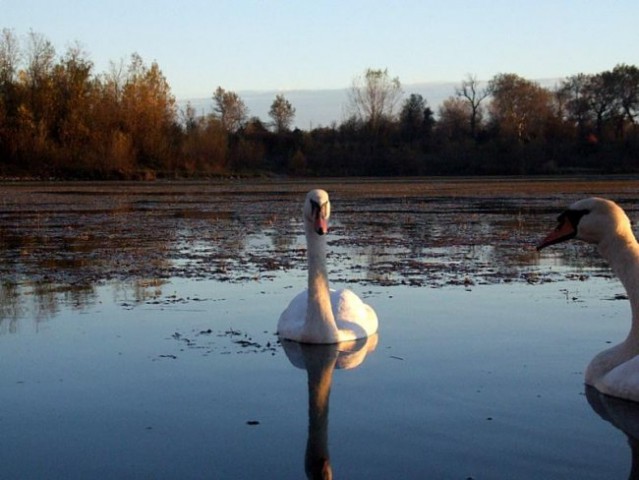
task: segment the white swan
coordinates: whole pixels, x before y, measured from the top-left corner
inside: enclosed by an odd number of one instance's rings
[[[629,298],[632,312],[632,322],[629,334],[623,342],[596,355],[586,369],[585,382],[605,394],[616,397],[639,402],[639,246],[632,231],[630,221],[621,207],[609,200],[594,197],[575,202],[563,213],[558,217],[559,225],[538,245],[537,250],[574,238],[597,245],[600,253],[607,261],[625,288]]]
[[[303,215],[307,247],[308,271],[308,289],[296,296],[280,316],[278,324],[279,337],[304,343],[331,344],[368,337],[377,331],[378,321],[375,311],[352,292],[346,289],[334,291],[329,289],[326,265],[326,236],[330,214],[330,204],[327,192],[318,188],[307,193],[303,211]]]

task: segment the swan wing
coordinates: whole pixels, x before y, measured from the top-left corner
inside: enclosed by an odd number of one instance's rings
[[[281,314],[278,323],[277,330],[279,335],[284,338],[291,339],[297,339],[301,338],[305,322],[308,299],[308,290],[304,290],[294,297],[286,308]]]
[[[597,381],[594,386],[600,391],[605,394],[624,399],[639,402],[639,355],[615,367]]]
[[[378,319],[376,313],[370,306],[366,304],[354,293],[347,289],[331,290],[331,303],[336,324],[340,334],[340,341],[349,341],[367,337],[377,332],[378,326]]]

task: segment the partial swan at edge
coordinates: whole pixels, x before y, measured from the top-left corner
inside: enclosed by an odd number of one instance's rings
[[[623,342],[596,355],[587,367],[585,375],[585,383],[610,396],[639,402],[639,246],[632,231],[631,222],[621,207],[607,199],[592,197],[574,203],[558,217],[558,226],[537,246],[537,250],[575,238],[598,246],[599,253],[609,262],[612,269],[623,285],[629,297],[632,314],[632,322],[630,332]]]
[[[278,320],[278,335],[283,338],[303,343],[330,344],[365,338],[377,332],[378,320],[375,311],[350,290],[344,289],[335,291],[329,289],[326,264],[326,236],[331,207],[327,191],[316,189],[307,193],[303,209],[303,216],[307,248],[308,272],[308,289],[295,296]]]

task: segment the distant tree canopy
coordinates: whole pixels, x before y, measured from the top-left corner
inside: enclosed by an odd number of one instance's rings
[[[482,83],[470,73],[434,113],[425,98],[415,92],[404,95],[399,78],[391,76],[387,69],[368,69],[356,76],[345,100],[349,115],[342,123],[304,131],[292,128],[296,109],[283,95],[276,95],[268,113],[270,123],[251,116],[241,96],[220,86],[213,91],[211,113],[198,114],[190,104],[179,110],[169,85],[156,61],[149,65],[135,52],[127,61],[113,62],[107,72],[95,73],[93,63],[78,43],[71,46],[60,56],[44,36],[33,31],[19,39],[11,29],[0,31],[0,175],[42,178],[121,179],[185,178],[235,174],[348,175],[417,175],[542,174],[573,172],[614,173],[639,172],[639,67],[619,63],[610,70],[593,74],[580,73],[563,79],[551,89],[513,73],[501,73]]]
[[[411,94],[404,102],[399,115],[399,127],[405,140],[410,142],[430,137],[435,121],[433,116],[433,112],[427,104],[426,100],[420,94]]]

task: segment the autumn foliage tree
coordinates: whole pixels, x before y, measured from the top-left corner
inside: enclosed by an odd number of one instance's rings
[[[30,32],[22,50],[13,32],[4,29],[0,42],[0,170],[5,171],[31,171],[43,175],[84,176],[107,178],[114,175],[121,178],[131,177],[146,169],[156,171],[173,169],[172,163],[177,156],[177,125],[175,100],[171,94],[169,86],[155,62],[149,68],[138,54],[132,55],[129,65],[115,68],[108,74],[97,76],[93,73],[93,64],[79,45],[72,46],[59,58],[50,42],[38,33]]]
[[[157,63],[153,62],[150,67],[146,66],[139,55],[133,53],[121,94],[121,106],[123,126],[123,131],[130,136],[133,149],[139,165],[154,170],[171,169],[175,151],[172,151],[173,131],[176,115],[175,99],[170,92],[170,88]]]
[[[489,109],[492,123],[503,135],[515,139],[519,142],[523,142],[543,136],[546,119],[552,114],[550,93],[536,83],[514,74],[501,74],[494,77],[490,83],[490,89],[492,100]]]
[[[228,134],[219,119],[212,115],[204,116],[197,116],[192,106],[187,105],[185,112],[185,118],[184,122],[185,128],[184,137],[182,142],[181,161],[178,170],[185,176],[220,174],[226,173],[228,150]]]

